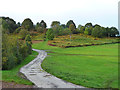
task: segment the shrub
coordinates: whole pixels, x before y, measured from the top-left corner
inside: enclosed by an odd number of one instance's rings
[[[23,39],[24,40],[27,34],[28,36],[29,33],[30,32],[25,29],[22,29],[19,33],[19,34],[22,40]]]
[[[28,54],[30,54],[29,51],[30,53],[32,49],[31,46],[30,47],[31,43],[29,43],[29,45],[27,45],[22,41],[18,40],[17,37],[12,37],[6,34],[2,34],[2,70],[7,70],[11,69],[16,66],[16,65],[21,63]],[[30,38],[27,38],[26,41],[29,42],[31,42]]]
[[[48,29],[46,33],[46,39],[49,40],[53,40],[54,38],[54,36],[53,29]]]
[[[16,34],[20,32],[21,28],[22,27],[20,27],[16,29],[14,33]]]
[[[28,54],[32,54],[32,43],[30,35],[27,35],[25,39],[27,47],[28,47],[28,51],[27,49]]]

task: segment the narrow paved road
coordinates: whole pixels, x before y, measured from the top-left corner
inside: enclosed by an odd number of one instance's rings
[[[24,74],[27,78],[28,79],[32,82],[39,88],[84,88],[84,87],[70,83],[62,80],[46,72],[41,68],[41,64],[44,59],[47,55],[47,53],[45,51],[41,50],[33,49],[33,50],[38,52],[39,54],[35,59],[26,65],[21,68],[20,71],[20,72]]]

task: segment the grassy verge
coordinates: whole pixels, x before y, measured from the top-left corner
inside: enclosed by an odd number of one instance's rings
[[[32,85],[32,82],[29,81],[21,78],[18,76],[18,73],[21,67],[27,64],[35,58],[38,54],[37,52],[33,51],[32,54],[25,58],[25,59],[22,63],[11,70],[7,70],[1,71],[2,73],[2,81],[9,82],[14,82],[19,84]]]
[[[43,61],[42,66],[44,70],[62,79],[76,84],[81,85],[85,87],[94,88],[118,88],[118,44],[113,44],[94,46],[82,47],[66,48],[62,48],[49,46],[48,47],[47,42],[39,42],[41,43],[33,44],[33,48],[38,49],[50,50],[48,54],[49,56]]]

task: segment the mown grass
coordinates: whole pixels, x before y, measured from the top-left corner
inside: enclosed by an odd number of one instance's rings
[[[27,64],[35,58],[38,54],[37,52],[33,51],[32,50],[32,54],[25,58],[21,64],[15,67],[11,70],[6,70],[0,71],[1,73],[2,71],[2,81],[9,82],[14,82],[18,84],[32,85],[32,82],[29,81],[21,78],[22,77],[19,77],[18,73],[21,67]]]
[[[69,46],[73,47],[80,46],[92,45],[96,45],[108,43],[113,43],[118,42],[118,38],[112,38],[114,37],[110,38],[94,38],[94,37],[82,34],[72,34],[71,38],[72,37],[70,40],[70,35],[63,36],[59,36],[56,38],[53,39],[55,40],[49,41],[49,45],[50,44],[60,47],[71,47]]]
[[[41,43],[33,44],[33,48],[37,49],[50,50],[48,54],[49,56],[43,61],[42,66],[44,70],[62,79],[76,84],[81,85],[85,87],[94,88],[118,88],[118,44],[99,45],[97,46],[80,47],[68,48],[62,48],[49,46],[48,47],[47,42],[39,42]]]

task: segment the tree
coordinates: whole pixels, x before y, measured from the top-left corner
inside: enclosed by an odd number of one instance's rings
[[[61,24],[62,27],[65,28],[66,28],[66,25],[65,24]]]
[[[33,23],[31,19],[27,18],[22,22],[22,26],[23,28],[28,30],[29,32],[32,28],[33,30],[34,25],[33,27]]]
[[[79,24],[78,26],[78,30],[81,30],[79,29],[83,26]]]
[[[92,27],[92,23],[87,23],[85,26],[85,28],[87,28]]]
[[[101,37],[100,32],[100,28],[102,27],[98,26],[95,26],[92,31],[92,36],[97,37]]]
[[[104,27],[96,26],[95,26],[92,31],[92,36],[100,38],[106,37],[106,29]]]
[[[91,35],[93,27],[92,29],[91,25],[90,27],[86,27],[84,33],[84,34],[89,35]]]
[[[32,54],[32,41],[30,35],[27,35],[25,39],[27,47],[28,47],[28,51],[27,49],[28,54]]]
[[[73,24],[76,30],[76,26],[74,22],[72,21],[74,20],[69,20],[66,25],[66,26],[68,29],[70,25]]]
[[[19,21],[17,24],[17,27],[20,27],[21,25]]]
[[[111,36],[116,36],[114,35],[119,34],[119,32],[116,27],[112,27],[111,26],[110,31]]]
[[[16,22],[12,19],[8,17],[2,17],[2,26],[4,31],[2,32],[12,33],[16,30],[17,26]]]
[[[110,37],[111,35],[111,30],[108,26],[106,29],[107,35],[106,33],[106,37]]]
[[[36,31],[40,33],[42,33],[46,31],[47,24],[46,26],[46,24],[43,20],[39,23],[38,21],[35,27]]]
[[[76,28],[75,27],[73,24],[70,24],[69,28],[72,33],[74,33]]]
[[[25,29],[21,29],[19,33],[20,37],[24,40],[25,38],[29,33],[30,32]]]
[[[93,28],[97,26],[102,27],[100,25],[96,24],[93,26]]]
[[[46,33],[46,39],[49,40],[53,40],[54,38],[54,36],[53,29],[48,29]]]
[[[75,26],[72,24],[70,24],[69,29],[71,31],[70,36],[70,41],[71,39],[71,35],[74,30],[75,30]]]
[[[84,25],[83,27],[82,25],[80,28],[80,33],[84,33],[85,29]]]
[[[44,28],[44,30],[47,26],[46,23],[42,20],[40,23],[40,27]]]
[[[52,29],[53,28],[57,26],[61,24],[60,23],[59,21],[53,21],[51,25]]]
[[[39,26],[36,30],[38,31],[36,32],[43,33],[44,32],[44,28],[40,27]]]

